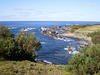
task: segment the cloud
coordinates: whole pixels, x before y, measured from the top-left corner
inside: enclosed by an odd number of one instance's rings
[[[83,13],[85,12],[73,10],[69,9],[71,10],[68,9],[64,10],[45,10],[39,9],[41,10],[37,9],[29,9],[31,8],[26,9],[22,9],[18,8],[20,9],[17,8],[15,9],[11,9],[14,11],[12,13],[6,14],[4,17],[3,14],[0,18],[3,20],[39,20],[37,21],[41,20],[45,20],[43,21],[47,20],[51,21],[49,20],[60,20],[58,21],[63,20],[76,20],[80,19],[80,20],[87,17],[84,17],[87,15]]]
[[[37,9],[33,9],[29,8],[31,9],[25,9],[31,11],[35,10]]]
[[[18,8],[14,8],[13,10],[18,11],[22,11],[23,9]]]
[[[28,8],[30,9],[23,9],[19,8],[15,8],[11,10],[18,11],[32,11],[37,9]]]
[[[96,6],[96,4],[85,4],[85,6]]]

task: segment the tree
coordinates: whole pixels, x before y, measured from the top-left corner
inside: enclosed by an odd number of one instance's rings
[[[27,51],[28,50],[34,50],[38,51],[39,50],[41,46],[40,47],[40,43],[33,34],[34,33],[21,32],[17,35],[16,40],[16,42],[17,46],[21,46],[22,49]]]
[[[0,56],[2,60],[5,59],[12,59],[14,57],[15,53],[14,53],[16,49],[15,45],[14,38],[10,37],[7,37],[6,41],[5,39],[0,39]]]
[[[9,30],[7,26],[2,26],[4,25],[0,24],[0,38],[5,38],[6,39],[8,37],[15,37],[13,36],[15,35],[10,33],[10,28]]]
[[[9,27],[6,27],[0,24],[0,59],[10,59],[8,58],[12,57],[12,53],[13,53],[16,47],[15,47],[14,34],[11,34],[9,29],[7,28]]]
[[[32,33],[22,32],[17,35],[16,40],[14,38],[14,34],[11,34],[9,29],[7,29],[9,28],[2,25],[0,25],[0,60],[5,60],[3,59],[10,60],[30,60],[34,61],[34,58],[38,55],[35,53],[33,53],[33,49],[34,50],[38,51],[40,49],[41,45],[40,43]]]
[[[23,55],[19,55],[24,58],[22,59],[30,59],[35,57],[38,55],[35,53],[33,53],[33,49],[34,50],[38,51],[41,47],[41,44],[40,43],[33,34],[34,33],[20,32],[17,36],[15,42],[16,40],[16,44],[18,48],[20,51],[21,54]]]

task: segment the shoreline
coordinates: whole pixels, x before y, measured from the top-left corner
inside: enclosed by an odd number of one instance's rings
[[[87,43],[85,45],[89,46],[93,45],[92,40],[91,42],[91,37],[87,37],[87,34],[79,33],[80,32],[75,32],[71,33],[70,30],[71,32],[71,26],[63,26],[65,27],[57,26],[52,26],[52,28],[51,29],[46,27],[43,27],[41,28],[42,34],[52,37],[59,39],[61,39],[66,40],[62,37],[66,37],[78,39],[83,41]]]
[[[37,59],[36,58],[35,62],[41,64],[46,64],[57,65],[61,65],[59,64],[53,63],[45,60]]]
[[[86,42],[89,46],[93,45],[92,40],[91,42],[91,37],[87,37],[86,35],[75,33],[65,33],[58,35],[60,36],[72,38],[78,39]]]

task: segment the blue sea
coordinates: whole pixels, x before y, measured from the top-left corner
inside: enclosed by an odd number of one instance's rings
[[[69,26],[73,25],[74,24],[78,24],[76,25],[81,24],[100,24],[100,22],[84,21],[0,21],[0,24],[4,24],[2,25],[10,27],[8,28],[11,29],[11,33],[14,33],[16,37],[16,35],[22,30],[20,29],[27,28],[31,28],[35,27],[34,28],[33,30],[26,31],[29,32],[35,33],[34,34],[39,41],[41,42],[42,48],[38,51],[37,52],[35,51],[38,55],[39,56],[35,59],[39,59],[45,61],[43,62],[58,64],[64,65],[68,64],[69,57],[70,58],[71,58],[73,54],[78,53],[79,45],[82,45],[80,44],[85,42],[77,39],[71,38],[69,38],[65,37],[65,38],[67,41],[55,39],[52,37],[47,36],[42,34],[40,30],[42,26],[43,27],[47,27],[51,28],[51,25],[59,26],[59,25],[63,27],[64,25]],[[74,52],[70,54],[66,49],[70,46],[73,51]]]

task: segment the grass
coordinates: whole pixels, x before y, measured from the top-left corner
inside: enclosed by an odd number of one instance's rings
[[[75,31],[75,32],[84,33],[91,33],[97,31],[99,31],[100,29],[100,25],[92,25],[94,26],[83,27],[85,28],[80,28],[76,30]]]
[[[66,67],[63,65],[57,65],[45,64],[41,64],[28,61],[0,61],[0,75],[72,75],[70,74],[72,73],[68,72],[64,69]]]
[[[77,35],[83,35],[83,37],[86,36],[91,37],[91,40],[93,44],[97,44],[100,43],[100,24],[95,24],[97,25],[93,25],[87,26],[88,25],[84,26],[85,25],[81,26],[82,25],[78,26],[77,25],[75,26],[76,25],[72,26],[74,29],[74,33],[77,33]],[[86,37],[85,39],[87,39]],[[76,28],[76,29],[75,30],[75,28]],[[73,30],[73,29],[72,28],[72,30]]]

